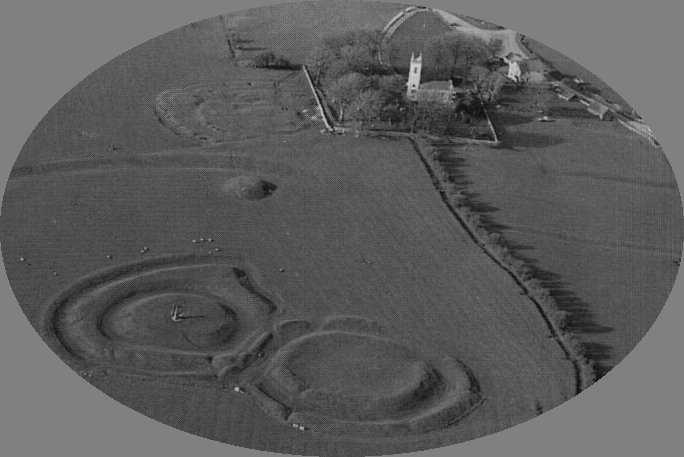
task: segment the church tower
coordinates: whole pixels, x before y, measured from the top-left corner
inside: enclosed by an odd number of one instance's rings
[[[411,58],[408,78],[407,87],[407,97],[409,100],[416,101],[421,78],[422,60],[422,53],[416,58],[412,52]]]

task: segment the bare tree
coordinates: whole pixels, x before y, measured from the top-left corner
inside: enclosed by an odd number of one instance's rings
[[[347,73],[332,82],[326,89],[326,93],[336,108],[338,121],[343,122],[346,109],[358,96],[362,92],[370,88],[371,80],[367,77],[359,73]]]
[[[470,68],[475,65],[484,66],[493,58],[500,44],[488,42],[478,37],[458,32],[453,32],[433,37],[426,44],[424,55],[424,68],[432,79],[448,79],[457,75],[467,78]]]
[[[353,118],[364,123],[368,123],[379,119],[383,108],[385,104],[380,93],[374,90],[364,90],[354,99],[351,105],[351,110]]]
[[[477,65],[470,68],[469,80],[474,84],[474,89],[484,103],[490,104],[495,103],[498,98],[503,87],[506,82],[506,78],[498,71],[491,71],[485,67]]]
[[[360,73],[365,75],[389,73],[389,68],[380,63],[379,55],[381,50],[381,32],[364,30],[353,30],[344,33],[328,35],[322,41],[311,53],[307,58],[307,63],[317,83],[325,78],[329,82],[333,81],[345,74],[351,72]]]

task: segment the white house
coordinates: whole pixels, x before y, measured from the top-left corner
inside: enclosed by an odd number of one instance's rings
[[[521,62],[523,57],[517,53],[512,52],[503,57],[503,60],[508,64],[508,68],[507,77],[513,81],[517,83],[522,82],[523,72],[521,66]]]

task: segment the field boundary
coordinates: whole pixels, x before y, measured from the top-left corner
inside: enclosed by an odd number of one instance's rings
[[[324,107],[322,98],[317,89],[310,75],[310,73],[306,65],[302,65],[302,70],[315,99],[319,112],[324,123],[326,129],[331,133],[336,133],[337,131],[332,119],[329,119],[328,115]]]
[[[490,116],[482,97],[478,93],[478,98],[482,107],[484,114],[493,137],[493,140],[478,140],[484,144],[489,144],[493,146],[500,146],[501,142],[494,124],[493,123]]]
[[[581,344],[574,335],[563,329],[564,314],[557,306],[549,290],[533,277],[522,261],[516,259],[507,247],[504,239],[498,234],[491,233],[480,223],[478,214],[467,207],[459,206],[455,198],[458,194],[448,184],[448,180],[445,172],[436,161],[434,155],[426,153],[415,136],[407,136],[413,148],[423,164],[442,200],[452,214],[472,239],[482,250],[490,258],[510,276],[534,305],[554,339],[572,365],[575,373],[575,389],[578,394],[595,382],[597,378],[592,361],[587,358],[583,352]]]

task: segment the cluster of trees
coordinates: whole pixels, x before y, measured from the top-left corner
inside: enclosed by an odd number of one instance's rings
[[[438,79],[462,80],[466,88],[450,105],[437,101],[421,100],[413,104],[406,99],[406,73],[400,72],[381,62],[382,34],[376,31],[357,30],[325,37],[309,56],[306,63],[314,80],[323,90],[334,112],[338,122],[353,121],[364,123],[379,121],[393,123],[442,134],[450,134],[450,126],[455,123],[474,124],[474,120],[482,117],[482,102],[494,104],[505,82],[505,76],[489,67],[501,46],[500,42],[489,43],[479,38],[459,33],[449,33],[433,37],[426,44],[423,53],[423,80]]]
[[[282,56],[277,55],[271,51],[265,51],[258,54],[253,58],[254,66],[259,68],[280,69],[294,69],[298,67],[289,61],[289,60]]]
[[[456,77],[464,80],[468,77],[470,69],[474,66],[490,67],[500,63],[497,56],[503,46],[500,40],[487,41],[476,36],[458,32],[448,32],[429,37],[422,42],[418,42],[410,35],[393,36],[388,52],[399,72],[407,72],[411,53],[422,54],[423,60],[423,79],[428,80],[445,80]]]
[[[366,75],[356,72],[349,72],[330,82],[325,88],[326,96],[331,102],[335,110],[338,122],[343,122],[347,120],[354,120],[364,122],[375,120],[399,121],[406,104],[405,95],[406,85],[404,77],[400,75]]]
[[[498,63],[497,55],[501,49],[503,43],[499,40],[486,41],[476,36],[455,32],[451,32],[430,38],[425,44],[423,52],[423,63],[428,74],[426,76],[432,79],[448,79],[456,77],[460,77],[465,80],[469,78],[471,70],[475,67],[491,69],[492,64]]]
[[[474,93],[479,96],[483,103],[488,104],[492,104],[497,101],[503,88],[507,81],[506,77],[498,71],[479,65],[476,65],[470,68],[468,80],[472,84]]]
[[[380,57],[382,42],[382,35],[380,31],[358,30],[352,30],[346,32],[324,37],[319,45],[308,56],[306,63],[316,83],[326,85],[338,78],[348,73],[359,73],[367,76],[393,73],[389,67],[380,63]]]
[[[322,87],[335,112],[338,122],[351,120],[366,123],[375,120],[380,120],[392,122],[400,119],[405,108],[406,79],[381,62],[380,56],[383,37],[379,31],[353,30],[344,33],[325,37],[307,58],[307,65],[315,82]]]
[[[405,118],[408,125],[412,131],[425,131],[440,135],[451,135],[477,137],[488,134],[488,127],[479,128],[480,120],[484,117],[483,106],[476,92],[469,90],[458,95],[450,105],[438,101],[428,100],[420,100],[409,105]]]

